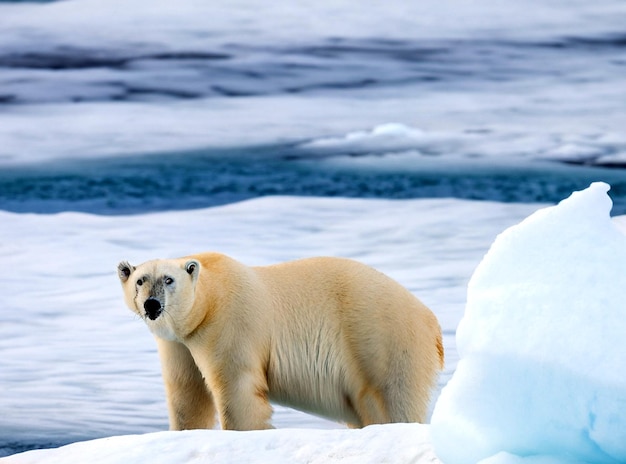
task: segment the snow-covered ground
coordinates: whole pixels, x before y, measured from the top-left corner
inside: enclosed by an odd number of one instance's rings
[[[469,283],[467,307],[457,335],[462,359],[436,404],[433,419],[434,452],[428,425],[410,424],[375,426],[359,430],[305,431],[292,428],[254,432],[199,431],[158,433],[107,438],[48,450],[36,450],[3,459],[7,463],[31,463],[118,462],[438,462],[437,455],[447,463],[617,463],[626,460],[623,408],[626,398],[623,360],[625,283],[621,265],[626,258],[626,236],[618,228],[625,220],[611,221],[607,185],[598,183],[553,207],[542,209],[497,237]],[[81,371],[79,384],[67,380],[71,372],[93,363],[94,348],[107,349],[110,364],[124,367],[109,373],[111,385],[118,382],[115,398],[127,404],[113,414],[114,421],[134,407],[149,409],[157,405],[139,398],[154,395],[157,376],[153,371],[144,387],[134,366],[143,354],[155,358],[155,351],[146,349],[147,339],[132,333],[143,328],[137,319],[132,327],[117,315],[102,313],[113,292],[114,273],[105,271],[111,255],[124,251],[139,261],[166,248],[182,255],[182,245],[169,246],[171,236],[184,237],[186,244],[205,239],[208,231],[221,229],[223,250],[242,253],[250,262],[267,263],[268,256],[255,251],[260,243],[274,256],[289,258],[294,248],[316,254],[321,249],[370,262],[406,284],[436,310],[447,336],[448,374],[456,361],[450,327],[458,321],[444,309],[459,305],[465,278],[447,280],[465,267],[457,258],[469,249],[482,254],[481,236],[495,221],[500,226],[531,207],[480,203],[434,200],[405,202],[344,200],[341,209],[336,209],[337,200],[270,198],[199,212],[195,219],[185,213],[152,215],[134,225],[127,219],[94,217],[78,214],[51,216],[48,224],[31,227],[42,218],[4,214],[2,219],[11,221],[12,244],[25,235],[30,244],[36,233],[52,235],[65,260],[59,263],[54,246],[35,250],[14,246],[2,251],[8,263],[3,279],[24,289],[11,304],[44,336],[24,335],[24,324],[9,325],[0,348],[5,358],[31,360],[36,367],[46,364],[50,371],[31,370],[31,396],[54,394],[69,384],[78,396],[92,375]],[[484,227],[454,237],[428,223],[442,224],[463,215]],[[61,313],[47,314],[40,301],[53,303],[56,296],[71,304]],[[281,214],[293,214],[294,232],[273,226]],[[78,423],[81,411],[87,422],[95,417],[93,409],[66,411]],[[387,220],[394,215],[404,215],[403,227],[389,232]],[[63,338],[47,346],[44,333],[48,330]],[[49,348],[50,362],[41,362],[42,345]],[[67,360],[68,351],[80,352],[80,359]],[[448,277],[432,286],[439,271]],[[247,238],[235,245],[232,234]],[[15,379],[14,389],[22,387],[22,379]],[[45,268],[38,256],[49,256]],[[42,415],[41,404],[32,414]]]
[[[10,291],[3,295],[3,321],[0,327],[0,367],[2,378],[0,436],[13,443],[56,443],[119,434],[156,431],[167,429],[166,411],[155,344],[144,324],[125,308],[115,268],[120,259],[138,263],[156,257],[174,257],[208,249],[219,250],[252,265],[319,255],[345,256],[368,263],[400,281],[432,308],[442,323],[448,363],[438,385],[446,383],[456,366],[454,331],[463,311],[466,283],[495,235],[535,210],[538,206],[450,200],[415,200],[405,201],[276,197],[271,197],[203,210],[112,217],[73,213],[50,215],[0,213],[0,254],[3,264],[0,277]],[[338,427],[338,425],[278,407],[274,422],[277,427]]]
[[[1,460],[9,464],[78,464],[86,462],[97,464],[156,464],[185,463],[189,464],[246,462],[251,463],[286,464],[302,463],[325,464],[438,463],[432,447],[428,426],[417,424],[395,424],[382,426],[372,426],[358,430],[310,430],[296,429],[242,432],[201,430],[178,432],[163,432],[141,435],[120,436],[73,444],[54,450],[33,451]]]

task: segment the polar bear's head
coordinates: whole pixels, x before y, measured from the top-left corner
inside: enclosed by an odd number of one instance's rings
[[[153,334],[169,340],[181,340],[201,322],[195,320],[202,315],[195,315],[192,311],[195,299],[195,289],[200,271],[200,264],[197,260],[171,259],[169,260],[153,260],[134,267],[124,260],[118,266],[118,273],[124,292],[125,301],[129,308],[143,318]]]

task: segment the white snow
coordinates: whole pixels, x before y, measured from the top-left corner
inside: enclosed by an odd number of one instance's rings
[[[607,184],[597,183],[554,206],[541,210],[500,235],[474,273],[468,287],[466,311],[457,331],[457,348],[461,356],[456,371],[439,398],[432,419],[432,433],[437,454],[446,464],[514,463],[527,456],[531,462],[626,462],[626,346],[626,271],[626,238],[609,216],[611,205]]]
[[[182,0],[174,5],[166,0],[74,0],[43,5],[23,4],[0,4],[0,26],[5,33],[0,39],[0,46],[5,49],[28,49],[40,51],[45,47],[53,48],[77,41],[84,47],[121,48],[129,44],[146,49],[157,44],[174,48],[178,45],[203,50],[209,38],[218,43],[237,43],[250,40],[259,44],[289,40],[297,42],[316,37],[339,37],[346,35],[368,38],[374,37],[405,38],[465,38],[483,34],[509,39],[533,37],[537,39],[560,35],[574,35],[581,30],[596,33],[620,28],[624,7],[612,2],[599,2],[595,6],[580,0],[531,1],[532,9],[523,1],[496,2],[492,0],[480,0],[470,4],[456,0],[428,0],[408,3],[401,0],[392,0],[383,4],[369,0],[356,9],[352,3],[324,0],[309,4],[278,1],[270,5],[260,5],[257,0],[239,0],[229,3]]]
[[[225,252],[253,266],[309,256],[330,255],[350,257],[372,265],[400,281],[432,308],[443,326],[447,368],[440,378],[439,387],[446,383],[457,365],[453,334],[464,309],[466,283],[496,234],[536,210],[537,205],[505,204],[446,199],[405,201],[313,198],[269,197],[221,207],[200,210],[117,217],[72,213],[48,215],[0,213],[0,280],[7,291],[2,294],[3,321],[0,325],[0,411],[0,435],[15,441],[80,440],[115,435],[162,431],[167,429],[167,416],[156,346],[144,324],[125,308],[115,270],[120,259],[137,263],[156,257],[172,257],[209,249]],[[272,423],[278,428],[341,428],[341,425],[277,406]]]
[[[578,162],[583,154],[591,160],[600,159],[603,165],[621,161],[626,147],[626,138],[620,132],[626,121],[622,106],[613,105],[614,99],[604,94],[597,96],[602,103],[593,108],[577,94],[565,92],[558,97],[567,103],[564,113],[554,116],[536,103],[557,98],[538,87],[534,98],[506,95],[488,89],[476,94],[454,90],[417,96],[379,93],[373,100],[357,93],[337,97],[284,95],[231,98],[204,98],[188,101],[55,103],[7,106],[0,115],[0,166],[29,163],[68,158],[123,156],[129,153],[160,153],[175,150],[189,150],[208,147],[234,147],[296,142],[302,149],[313,149],[337,155],[345,155],[345,149],[355,148],[366,153],[380,154],[380,150],[405,151],[410,155],[424,153],[445,157],[457,156],[473,159],[477,156],[508,162],[517,159],[552,159]],[[266,118],[267,108],[272,108],[272,118]],[[400,129],[393,133],[383,130],[390,127]],[[524,113],[516,110],[523,105]]]
[[[418,424],[394,424],[386,426],[372,426],[357,430],[308,430],[298,429],[240,432],[199,430],[179,432],[161,432],[142,435],[120,436],[73,444],[53,450],[35,450],[1,460],[7,464],[81,464],[87,462],[94,464],[103,464],[240,463],[292,464],[297,463],[322,464],[338,463],[347,464],[418,463],[439,463],[433,451],[427,426]]]
[[[448,362],[440,384],[452,377],[436,404],[431,431],[436,452],[446,464],[485,462],[493,463],[624,462],[626,442],[624,416],[626,382],[623,375],[625,283],[621,265],[626,258],[626,239],[610,218],[606,184],[596,184],[555,206],[541,210],[499,236],[475,272],[468,289],[466,312],[457,334],[462,358],[457,367],[453,334],[463,308],[467,280],[496,234],[536,210],[538,206],[447,200],[411,200],[407,201],[269,197],[217,208],[136,216],[104,217],[75,213],[48,215],[0,213],[1,279],[11,291],[2,298],[7,314],[0,330],[2,385],[0,431],[20,439],[63,431],[65,438],[77,439],[166,429],[165,408],[154,342],[143,325],[123,307],[114,268],[121,258],[137,262],[157,256],[176,256],[204,249],[222,250],[252,265],[322,254],[353,257],[379,268],[410,288],[435,311],[443,327]],[[348,462],[435,462],[427,427],[416,424],[384,426],[355,430],[278,407],[274,419],[278,431],[245,433],[210,431],[125,436],[15,455],[2,462],[77,462],[89,452],[102,462],[122,462],[132,453],[134,462],[202,461],[230,455],[255,462]]]

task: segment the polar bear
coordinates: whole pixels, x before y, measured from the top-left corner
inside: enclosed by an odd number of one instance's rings
[[[394,422],[422,422],[426,420],[429,398],[444,360],[441,330],[435,315],[405,288],[384,274],[354,260],[326,257],[310,258],[262,267],[249,267],[220,253],[204,253],[177,259],[153,260],[134,267],[124,261],[117,266],[126,304],[144,320],[157,340],[172,430],[214,427],[216,411],[223,429],[250,430],[271,428],[272,409],[270,401],[347,423],[351,427]]]

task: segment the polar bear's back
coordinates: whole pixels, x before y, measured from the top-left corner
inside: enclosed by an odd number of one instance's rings
[[[425,305],[403,286],[384,274],[364,264],[350,259],[329,257],[318,257],[298,260],[274,265],[254,268],[263,281],[270,289],[276,303],[281,306],[281,313],[306,318],[323,317],[327,320],[336,320],[335,316],[339,316],[338,320],[350,327],[362,327],[366,330],[371,327],[373,332],[394,331],[419,327],[424,324],[435,324],[438,328],[438,322],[432,313]]]

